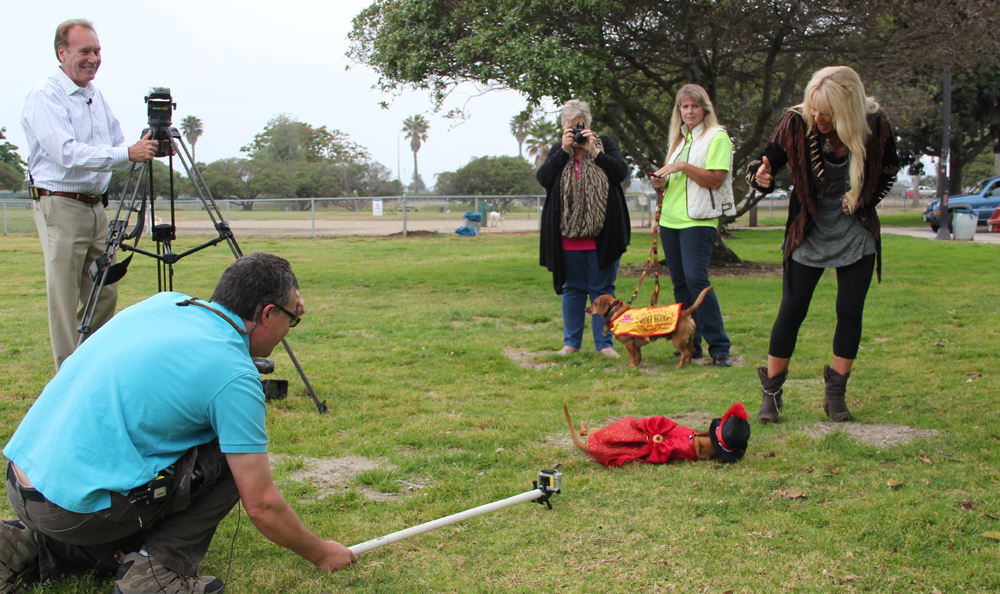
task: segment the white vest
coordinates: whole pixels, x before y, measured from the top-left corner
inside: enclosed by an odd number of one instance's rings
[[[730,154],[730,168],[720,188],[716,190],[710,190],[699,185],[687,176],[686,193],[687,213],[692,220],[705,220],[718,218],[724,215],[733,217],[736,213],[733,197],[732,180],[732,154]],[[704,169],[710,144],[717,132],[722,131],[722,127],[705,128],[704,121],[692,130],[692,141],[687,160],[689,164]],[[682,143],[668,159],[668,163],[676,162],[686,143]],[[686,133],[687,127],[682,125],[682,132]]]

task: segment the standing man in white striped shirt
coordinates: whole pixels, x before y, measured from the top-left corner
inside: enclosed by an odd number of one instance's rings
[[[21,121],[28,141],[34,217],[44,253],[51,342],[56,368],[74,351],[78,342],[77,329],[93,283],[88,272],[91,263],[104,252],[108,233],[108,218],[105,212],[107,190],[113,169],[126,168],[130,162],[149,162],[156,154],[157,142],[147,136],[128,148],[119,124],[99,91],[92,83],[101,62],[101,47],[96,33],[90,21],[75,18],[58,25],[54,44],[60,67],[56,73],[36,84],[27,97]],[[114,314],[118,287],[109,284],[103,289],[95,310],[92,327],[96,330]]]

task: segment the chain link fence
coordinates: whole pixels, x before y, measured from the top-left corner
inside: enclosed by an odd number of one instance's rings
[[[465,213],[480,212],[479,233],[530,232],[539,230],[544,196],[440,196],[404,195],[377,198],[357,197],[287,199],[217,200],[218,214],[209,202],[209,211],[201,200],[186,197],[175,199],[173,206],[173,219],[178,235],[211,235],[215,233],[214,221],[219,215],[228,222],[236,237],[264,235],[314,237],[358,235],[385,236],[429,232],[451,234],[465,224]],[[25,198],[2,199],[4,235],[37,235],[32,213],[32,200]],[[650,227],[654,216],[655,202],[649,194],[626,194],[633,227]],[[148,226],[171,223],[171,206],[169,200],[157,199],[146,213]],[[757,205],[759,217],[784,218],[789,200],[766,197]],[[888,198],[880,204],[880,210],[892,212],[923,212],[926,200],[917,204],[902,198]],[[108,207],[108,218],[115,218],[120,203],[114,199]],[[135,224],[137,213],[132,213],[130,227]],[[125,218],[127,208],[117,218]]]

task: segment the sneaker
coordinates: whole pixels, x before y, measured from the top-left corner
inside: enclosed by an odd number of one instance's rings
[[[715,366],[724,367],[730,367],[733,365],[733,361],[731,357],[728,353],[720,353],[713,356],[712,358]]]
[[[21,576],[34,567],[37,563],[39,553],[32,531],[26,527],[19,521],[3,521],[0,525],[0,594],[8,594],[14,592],[21,584]]]
[[[564,346],[561,350],[557,351],[558,356],[559,355],[567,355],[571,353],[577,352],[579,349],[574,347],[568,346]]]
[[[601,354],[613,358],[620,358],[620,355],[611,347],[606,347],[597,351]]]
[[[224,590],[224,582],[213,576],[190,577],[182,575],[166,568],[152,557],[133,552],[122,559],[117,579],[112,590],[112,594],[221,594]]]

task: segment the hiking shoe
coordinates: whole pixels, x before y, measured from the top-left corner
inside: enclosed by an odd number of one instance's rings
[[[224,582],[213,576],[189,577],[168,569],[158,562],[155,558],[137,553],[131,553],[122,559],[119,573],[112,590],[112,594],[220,594],[224,592]]]
[[[726,367],[731,367],[733,364],[733,360],[728,353],[718,353],[712,357],[715,366]]]
[[[3,521],[0,525],[0,594],[7,594],[15,592],[15,588],[21,585],[21,576],[37,564],[38,556],[38,548],[35,542],[33,533],[19,521]]]

